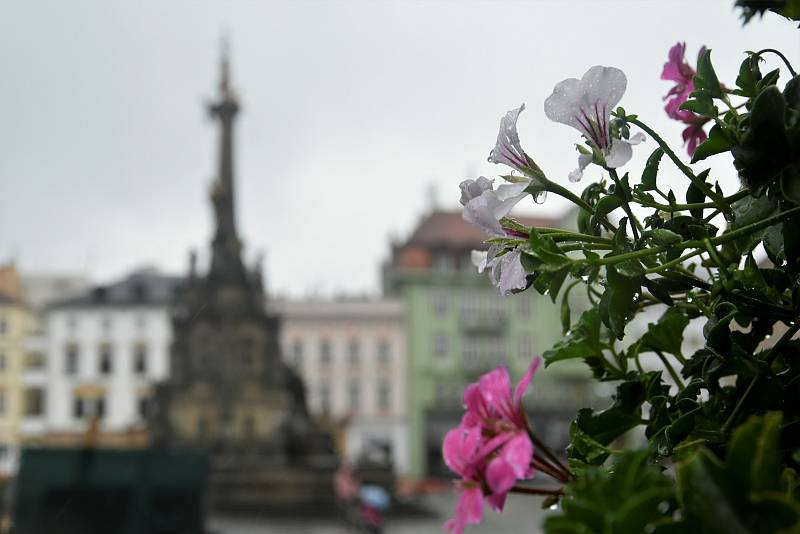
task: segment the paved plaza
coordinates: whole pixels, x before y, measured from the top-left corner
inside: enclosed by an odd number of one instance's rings
[[[250,520],[218,517],[209,520],[209,530],[215,534],[355,534],[355,530],[347,528],[343,523],[332,520],[292,520],[288,519],[272,520],[267,518]],[[545,512],[540,510],[540,498],[515,495],[509,495],[505,511],[501,514],[495,513],[486,509],[483,524],[468,528],[467,534],[487,534],[516,533],[537,534],[541,532],[539,527]],[[426,503],[434,513],[427,517],[389,518],[386,523],[385,534],[419,534],[444,532],[442,525],[454,509],[456,500],[454,492],[427,497]]]

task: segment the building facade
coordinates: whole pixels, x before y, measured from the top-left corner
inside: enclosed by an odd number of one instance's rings
[[[27,359],[27,339],[37,330],[36,317],[24,303],[19,277],[14,265],[0,266],[0,476],[7,475],[15,470],[20,436],[20,428],[26,400],[22,377]]]
[[[146,441],[146,417],[151,405],[154,384],[168,375],[168,351],[171,338],[169,307],[182,279],[143,269],[118,282],[92,288],[79,296],[49,305],[43,310],[42,332],[28,340],[29,361],[23,376],[28,400],[22,430],[27,443],[64,444],[80,444],[94,420],[101,442],[113,445],[144,445]]]
[[[477,273],[469,257],[472,249],[486,249],[484,234],[462,220],[460,212],[435,211],[424,216],[407,240],[393,244],[391,256],[383,268],[384,293],[403,300],[407,309],[408,377],[407,411],[411,476],[417,477],[448,474],[441,460],[441,443],[446,432],[457,425],[463,412],[461,401],[464,387],[483,373],[499,365],[507,365],[514,380],[521,376],[534,357],[553,345],[562,336],[558,310],[551,301],[532,290],[504,298],[489,283],[486,276]],[[566,365],[540,370],[532,387],[532,419],[555,445],[566,443],[569,419],[574,415],[573,407],[584,401],[587,395],[584,371],[566,361]],[[523,220],[527,225],[552,226],[558,223],[553,220]]]
[[[280,301],[272,305],[282,318],[281,341],[284,360],[297,371],[304,381],[309,412],[323,423],[341,425],[343,432],[342,454],[351,462],[385,456],[390,459],[397,474],[406,474],[409,468],[406,416],[406,368],[405,309],[403,301],[391,299],[339,299],[323,300]]]

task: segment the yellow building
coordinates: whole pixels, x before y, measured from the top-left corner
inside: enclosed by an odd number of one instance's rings
[[[36,327],[36,317],[24,306],[19,279],[15,266],[0,266],[0,475],[5,475],[14,470],[20,437],[20,425],[25,408],[24,396],[23,373],[27,357],[26,340]]]

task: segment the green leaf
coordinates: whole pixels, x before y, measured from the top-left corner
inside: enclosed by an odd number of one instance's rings
[[[702,533],[715,534],[753,534],[738,517],[736,511],[736,504],[728,498],[725,491],[726,483],[722,465],[706,449],[701,449],[687,461],[679,465],[677,470],[680,490],[679,497],[683,509],[689,518],[694,520],[703,527]]]
[[[562,501],[561,512],[548,516],[544,523],[544,533],[549,534],[638,534],[652,531],[654,525],[664,520],[664,505],[668,509],[675,509],[675,494],[672,482],[660,469],[649,462],[647,451],[635,451],[621,455],[610,469],[588,467],[580,469],[578,479],[566,486],[566,494]],[[572,461],[570,465],[576,466],[577,462]]]
[[[643,191],[657,190],[657,177],[660,161],[664,154],[664,151],[659,147],[649,156],[641,178],[641,184],[640,189]]]
[[[681,235],[674,232],[670,230],[664,229],[655,229],[652,234],[653,242],[658,245],[665,245],[663,246],[674,244],[679,242],[683,239]]]
[[[564,339],[555,344],[552,348],[542,353],[546,366],[561,360],[601,355],[603,346],[600,339],[600,323],[599,312],[595,307],[583,312],[571,333]]]
[[[591,438],[604,446],[609,444],[624,433],[641,423],[641,406],[645,399],[643,385],[638,381],[628,381],[620,384],[614,397],[614,403],[609,407],[599,412],[594,412],[588,408],[579,410],[578,415],[573,424]]]
[[[607,195],[600,199],[595,206],[595,211],[590,223],[594,226],[599,226],[602,220],[606,218],[608,214],[618,208],[622,205],[622,201],[618,196],[612,195]]]
[[[705,194],[693,181],[687,189],[686,196],[686,203],[702,203],[705,199]],[[698,219],[703,219],[703,209],[692,209],[690,212],[692,216]],[[711,169],[706,169],[696,176],[701,182],[705,183],[710,170]]]
[[[714,70],[711,60],[711,49],[707,49],[698,57],[697,72],[694,78],[694,84],[695,88],[705,91],[713,98],[722,98],[724,94],[721,87],[717,76]]]
[[[736,79],[736,84],[740,89],[740,96],[753,97],[756,93],[756,84],[762,78],[759,66],[759,62],[760,58],[754,54],[749,54],[740,65],[739,74]]]
[[[641,341],[643,348],[677,355],[681,355],[681,346],[683,338],[683,332],[690,322],[688,317],[676,308],[668,308],[656,323],[650,323]]]
[[[679,108],[683,110],[689,110],[703,117],[716,118],[720,113],[714,104],[712,98],[706,91],[696,91],[691,94],[689,99],[684,102]]]
[[[731,141],[723,129],[716,123],[710,130],[708,138],[696,148],[691,161],[693,163],[703,160],[710,156],[731,150]]]
[[[781,463],[779,446],[780,428],[783,415],[779,412],[772,412],[760,417],[754,416],[749,419],[736,430],[729,445],[726,460],[726,467],[730,474],[734,489],[740,489],[750,492],[759,492],[780,489]]]

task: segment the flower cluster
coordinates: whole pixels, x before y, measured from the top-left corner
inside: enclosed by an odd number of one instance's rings
[[[687,146],[687,150],[690,156],[694,153],[696,147],[706,139],[707,135],[703,127],[709,120],[688,110],[679,109],[694,90],[693,78],[697,72],[685,60],[685,43],[679,42],[669,50],[668,59],[663,68],[661,79],[676,82],[663,99],[667,101],[664,109],[669,117],[687,125],[682,134],[683,141]],[[701,47],[698,57],[705,53],[705,47]]]
[[[627,78],[621,70],[613,67],[594,66],[587,71],[580,80],[571,78],[558,83],[544,104],[545,113],[549,119],[576,128],[586,139],[592,151],[581,151],[578,161],[579,168],[569,174],[569,181],[576,182],[581,179],[585,168],[595,160],[608,168],[619,168],[632,158],[632,146],[644,142],[644,136],[640,133],[626,139],[612,136],[610,116],[611,112],[623,97],[627,84]]]
[[[522,147],[517,128],[518,117],[526,109],[523,104],[505,113],[501,121],[495,147],[491,150],[488,161],[510,167],[513,174],[501,177],[506,181],[495,189],[494,181],[482,176],[475,180],[467,179],[460,184],[463,219],[484,231],[489,238],[507,238],[503,246],[494,244],[486,251],[473,251],[472,259],[479,272],[487,272],[493,284],[504,296],[526,289],[529,283],[528,274],[522,264],[522,252],[519,247],[530,236],[517,230],[504,228],[501,222],[520,201],[531,193],[536,201],[548,191],[559,187],[548,180],[538,166]],[[545,114],[554,121],[575,127],[586,139],[589,149],[580,147],[579,168],[569,174],[569,181],[578,181],[589,164],[594,162],[608,169],[618,168],[631,160],[632,146],[644,141],[642,133],[631,136],[612,129],[611,111],[618,104],[626,89],[627,79],[621,70],[611,67],[596,66],[589,69],[580,80],[572,78],[560,82],[544,103]]]
[[[509,373],[505,367],[499,367],[480,377],[479,381],[467,387],[464,394],[465,413],[459,426],[447,433],[443,443],[443,455],[446,465],[462,478],[456,483],[461,493],[454,517],[444,525],[455,534],[460,534],[466,525],[479,523],[482,517],[484,496],[492,509],[502,510],[507,495],[519,480],[531,478],[534,473],[533,467],[534,449],[522,403],[522,397],[529,385],[541,361],[537,356],[520,380],[512,396]]]

